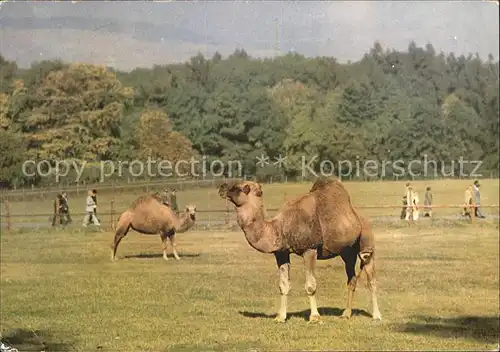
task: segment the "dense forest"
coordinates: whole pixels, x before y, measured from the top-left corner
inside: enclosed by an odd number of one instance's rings
[[[37,176],[23,176],[21,165],[26,160],[71,160],[88,162],[84,177],[88,182],[97,177],[90,166],[106,160],[166,159],[172,162],[202,156],[207,160],[240,160],[246,177],[300,177],[301,156],[319,156],[312,166],[317,169],[321,160],[337,162],[341,160],[412,160],[426,157],[450,167],[452,159],[482,160],[481,174],[498,176],[499,163],[499,63],[490,56],[487,61],[476,55],[462,56],[436,52],[431,44],[421,47],[412,42],[406,51],[385,50],[377,41],[359,62],[339,63],[332,57],[308,58],[296,53],[268,59],[255,59],[240,49],[224,59],[219,53],[210,58],[198,54],[185,63],[169,64],[125,72],[88,64],[53,61],[34,62],[29,69],[21,69],[0,55],[0,177],[3,187],[16,187],[50,181]],[[280,155],[286,156],[285,167],[257,167],[256,156],[267,155],[271,160]]]

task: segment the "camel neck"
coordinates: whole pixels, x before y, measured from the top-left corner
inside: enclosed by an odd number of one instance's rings
[[[262,253],[270,253],[274,252],[280,248],[279,239],[277,235],[277,220],[266,220],[264,214],[263,206],[257,206],[252,204],[248,204],[237,208],[237,218],[239,226],[243,231],[248,242],[253,248]]]
[[[179,224],[178,229],[176,232],[180,233],[188,230],[194,223],[194,222],[190,217],[188,213],[182,213],[178,218],[178,220]]]

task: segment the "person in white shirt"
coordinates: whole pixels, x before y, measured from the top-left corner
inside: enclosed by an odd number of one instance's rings
[[[86,213],[83,220],[83,227],[87,227],[91,220],[94,225],[100,226],[100,224],[95,214],[94,210],[96,206],[93,196],[94,194],[91,189],[90,191],[89,189],[88,194],[86,200],[86,210],[85,208]]]

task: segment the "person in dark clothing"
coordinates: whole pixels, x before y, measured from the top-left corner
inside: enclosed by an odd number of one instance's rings
[[[431,191],[431,187],[427,187],[426,189],[425,198],[425,202],[424,217],[432,217],[432,210],[433,196]]]
[[[52,221],[52,226],[55,226],[57,222],[61,225],[65,225],[71,222],[71,219],[69,215],[69,207],[66,192],[58,193],[53,203],[54,211]]]
[[[62,209],[62,212],[65,218],[65,223],[68,224],[72,222],[71,215],[70,217],[69,204],[67,194],[68,193],[64,192],[62,193],[62,197],[64,201],[64,205]]]
[[[61,193],[59,193],[54,200],[53,205],[53,211],[52,226],[54,227],[58,221],[61,226],[63,223],[62,216],[61,218],[62,213],[62,209],[64,205],[64,198],[63,198]]]
[[[406,217],[407,208],[408,204],[407,199],[407,195],[403,196],[403,207],[401,211],[400,218],[401,219],[405,219]]]
[[[92,198],[94,202],[94,217],[98,220],[96,221],[100,222],[97,216],[97,191],[98,190],[94,189],[92,191]]]
[[[176,193],[176,189],[174,188],[172,189],[171,190],[169,202],[170,206],[174,212],[178,215],[178,207]]]
[[[475,180],[473,186],[473,194],[475,202],[475,208],[474,206],[475,216],[478,218],[485,218],[480,209],[480,186],[479,181]]]

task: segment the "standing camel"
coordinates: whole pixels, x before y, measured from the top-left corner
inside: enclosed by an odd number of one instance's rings
[[[138,197],[129,208],[119,216],[113,244],[112,245],[112,260],[116,260],[116,254],[119,243],[126,235],[131,228],[141,234],[152,235],[160,234],[163,247],[163,258],[168,261],[167,252],[168,242],[170,242],[175,260],[181,260],[176,250],[175,238],[175,234],[185,232],[195,225],[196,213],[196,207],[192,205],[186,206],[185,210],[178,218],[174,213],[170,207],[164,203],[164,199],[160,193]]]
[[[279,287],[281,294],[281,304],[276,321],[285,322],[287,314],[287,296],[290,290],[290,254],[293,253],[303,257],[306,271],[305,289],[309,298],[311,311],[309,322],[321,321],[317,306],[315,265],[317,260],[325,260],[340,256],[344,260],[347,277],[347,307],[342,314],[342,318],[350,318],[352,313],[352,302],[357,280],[362,271],[366,273],[372,297],[373,311],[372,315],[375,320],[381,319],[377,301],[374,262],[374,238],[370,223],[353,208],[348,192],[337,179],[317,179],[308,193],[294,200],[286,202],[279,213],[269,220],[265,219],[261,184],[249,181],[237,182],[229,184],[225,183],[218,190],[220,197],[233,203],[236,207],[238,224],[243,231],[250,246],[262,253],[274,253],[279,271]],[[360,259],[360,274],[356,275],[355,268],[358,255]]]

